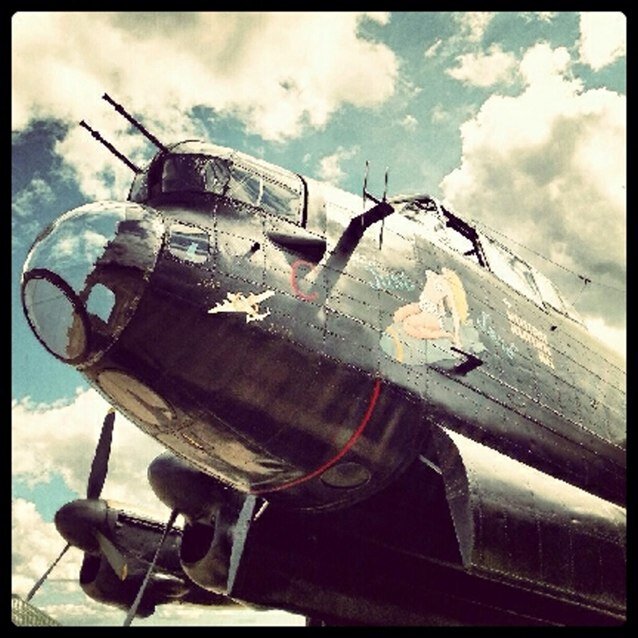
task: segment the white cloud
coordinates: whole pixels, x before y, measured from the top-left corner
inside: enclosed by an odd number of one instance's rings
[[[482,87],[488,87],[500,82],[505,82],[512,79],[516,65],[516,59],[513,54],[504,52],[499,45],[494,44],[485,52],[468,53],[457,56],[456,60],[457,66],[446,70],[447,74],[460,81],[472,85]]]
[[[528,22],[535,20],[548,23],[552,21],[556,16],[558,12],[544,11],[538,12],[522,12],[521,14],[524,19]]]
[[[390,12],[365,12],[364,15],[365,17],[378,23],[381,25],[387,25],[390,20]]]
[[[585,12],[580,14],[580,30],[579,51],[581,61],[597,71],[613,62],[617,59],[626,55],[626,35],[627,31],[626,16],[619,12],[598,12]]]
[[[37,219],[38,208],[49,204],[55,200],[55,195],[50,185],[39,177],[35,177],[29,184],[14,195],[12,201],[12,243],[13,247],[21,246],[32,241],[40,230],[40,225]]]
[[[53,523],[46,523],[36,509],[35,504],[19,497],[12,502],[12,536],[11,540],[12,560],[12,592],[24,597],[57,557],[66,544],[57,531]],[[82,556],[79,550],[71,548],[51,573],[51,578],[74,579],[78,577]]]
[[[40,607],[46,613],[64,626],[122,626],[126,613],[122,610],[97,603],[85,595],[80,591],[77,598],[83,602],[71,603],[45,604]],[[81,589],[78,584],[76,589]]]
[[[607,345],[622,358],[626,360],[626,352],[627,348],[626,337],[626,330],[613,327],[606,323],[603,318],[597,317],[589,318],[585,317],[584,322],[590,333]]]
[[[435,57],[443,44],[443,40],[439,38],[432,45],[426,49],[424,56],[429,59]]]
[[[466,12],[464,13],[455,13],[454,18],[461,30],[461,34],[471,42],[480,42],[482,39],[488,26],[496,14],[493,12]]]
[[[321,128],[344,103],[366,108],[379,104],[393,94],[398,76],[398,60],[388,46],[358,37],[357,28],[363,15],[383,25],[390,19],[386,13],[371,14],[314,12],[232,13],[54,13],[20,12],[12,18],[12,130],[24,129],[33,118],[56,118],[75,124],[83,118],[134,162],[149,158],[150,144],[139,134],[129,134],[126,121],[98,99],[105,91],[134,114],[139,114],[147,128],[166,143],[202,135],[188,117],[192,108],[201,105],[241,117],[248,131],[274,141],[299,136],[306,127]],[[87,136],[88,132],[75,126],[55,148],[75,173],[85,196],[98,199],[120,198],[130,182],[132,172]]]
[[[418,126],[418,119],[408,113],[401,121],[400,124],[403,128],[410,132],[414,132]]]
[[[52,189],[45,181],[40,178],[34,178],[29,185],[22,189],[13,197],[12,206],[12,213],[20,217],[30,217],[36,212],[35,210],[38,206],[52,202],[55,198]]]
[[[278,611],[256,611],[243,607],[225,608],[217,608],[185,604],[159,605],[154,614],[147,618],[136,618],[133,622],[133,627],[172,626],[266,626],[305,625],[305,617]],[[42,610],[65,626],[108,626],[113,627],[122,626],[126,613],[120,609],[98,603],[81,593],[83,600],[77,603],[68,602],[42,605]]]
[[[317,174],[320,179],[330,182],[336,185],[344,178],[346,174],[341,167],[341,163],[355,156],[359,149],[356,147],[350,149],[346,149],[340,146],[333,154],[324,157],[320,160]]]
[[[626,101],[624,96],[605,89],[584,91],[581,83],[569,77],[569,54],[564,48],[552,49],[546,44],[537,44],[526,53],[519,68],[527,86],[518,96],[492,95],[475,115],[462,125],[462,164],[443,179],[441,187],[447,201],[461,214],[478,219],[568,268],[619,288],[624,288],[626,224],[625,184],[626,180]],[[617,293],[614,298],[602,287],[591,286],[580,298],[577,308],[583,315],[604,316],[617,328],[624,320],[624,299]],[[577,293],[581,282],[559,270],[553,277],[561,287],[572,286],[568,293]]]
[[[52,407],[34,406],[28,399],[14,402],[12,406],[12,464],[13,476],[31,485],[50,481],[54,474],[61,475],[67,486],[81,496],[85,496],[90,467],[101,429],[104,416],[110,405],[92,389],[78,394],[70,404]],[[159,520],[167,518],[167,508],[156,498],[147,481],[146,472],[148,464],[165,449],[118,413],[115,423],[108,475],[103,490],[103,497],[141,507]]]
[[[449,118],[449,114],[445,107],[441,104],[436,104],[432,110],[431,115],[431,119],[430,117],[432,123],[440,123],[444,121]]]
[[[190,605],[176,606],[160,606],[153,616],[145,620],[136,621],[135,625],[175,624],[179,623],[185,626],[201,625],[216,626],[305,626],[305,617],[278,610],[258,611],[247,608],[196,608]]]
[[[320,128],[337,108],[347,103],[366,108],[382,102],[393,93],[398,71],[397,58],[387,46],[357,36],[357,27],[362,14],[310,12],[164,14],[160,13],[22,13],[13,16],[12,94],[13,129],[23,129],[32,117],[57,117],[69,122],[91,116],[97,111],[96,100],[105,91],[146,119],[168,124],[177,115],[183,119],[196,104],[240,114],[251,131],[271,140],[299,135],[304,124]],[[378,13],[365,16],[385,25],[389,16]]]

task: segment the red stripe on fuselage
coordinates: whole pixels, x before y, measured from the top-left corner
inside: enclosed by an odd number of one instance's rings
[[[341,459],[354,445],[360,437],[371,418],[373,413],[380,393],[381,385],[381,379],[376,379],[367,410],[357,428],[341,450],[332,458],[311,473],[278,486],[273,487],[262,490],[252,491],[253,494],[261,494],[279,491],[293,487],[310,480],[321,474]]]
[[[303,293],[300,289],[297,280],[298,277],[297,272],[299,267],[303,265],[309,267],[310,271],[317,265],[309,261],[298,259],[291,266],[291,286],[296,297],[297,297],[305,301],[314,301],[318,299],[318,293],[315,291],[310,294]]]

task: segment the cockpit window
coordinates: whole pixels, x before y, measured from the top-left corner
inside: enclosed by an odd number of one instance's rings
[[[264,162],[260,162],[242,154],[240,160],[234,160],[231,169],[231,178],[228,196],[249,204],[263,209],[270,214],[287,217],[296,222],[300,222],[303,190],[301,180],[296,174],[279,169]]]
[[[229,197],[254,206],[260,206],[264,190],[264,184],[263,179],[260,175],[250,171],[238,164],[234,163],[231,170],[231,176],[230,185],[228,193]]]
[[[132,184],[129,196],[130,201],[141,203],[166,195],[181,193],[207,193],[219,195],[225,195],[230,179],[229,160],[220,158],[194,154],[174,154],[166,157],[159,156],[152,162],[147,171],[142,172],[135,177]]]
[[[181,193],[201,193],[221,196],[262,209],[271,214],[286,217],[298,223],[301,221],[304,191],[302,179],[296,174],[238,152],[233,152],[227,158],[194,153],[172,154],[157,157],[146,171],[136,176],[133,182],[129,197],[131,201],[142,203],[164,196],[169,196]]]

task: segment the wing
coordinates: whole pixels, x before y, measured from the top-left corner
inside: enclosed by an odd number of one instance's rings
[[[274,291],[269,290],[262,293],[256,294],[249,294],[246,299],[247,303],[251,305],[260,303],[265,300],[275,295]]]
[[[224,312],[239,312],[231,303],[225,302],[212,308],[208,310],[208,314],[212,314]]]

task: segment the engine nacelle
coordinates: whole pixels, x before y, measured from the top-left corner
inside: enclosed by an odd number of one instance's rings
[[[221,504],[210,522],[196,521],[188,523],[184,526],[180,551],[180,558],[183,569],[190,579],[203,588],[221,594],[226,593],[230,561],[233,543],[233,529],[238,517],[239,509],[233,504]]]
[[[106,560],[101,556],[85,554],[80,573],[80,584],[84,592],[93,599],[99,602],[120,608],[127,611],[131,606],[140,588],[146,572],[141,569],[129,574],[125,580],[120,580]],[[157,573],[151,576],[151,580],[143,596],[135,616],[144,618],[153,614],[157,605],[172,602],[184,596],[189,588],[183,580],[175,577]]]

